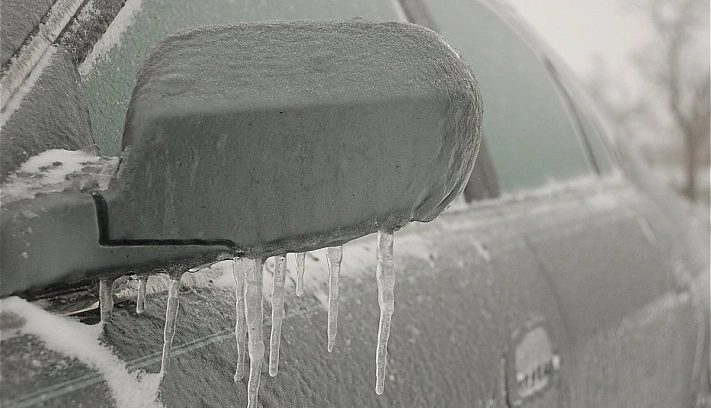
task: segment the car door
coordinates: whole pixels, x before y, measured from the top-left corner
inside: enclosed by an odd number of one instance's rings
[[[561,165],[573,156],[565,144],[526,146],[525,138],[540,142],[552,134],[579,133],[588,165],[598,174],[599,178],[551,188],[565,190],[564,195],[552,194],[541,202],[558,207],[554,212],[534,210],[537,226],[524,234],[554,292],[571,340],[570,380],[571,406],[627,406],[634,401],[635,406],[688,406],[692,363],[696,348],[695,311],[688,292],[676,290],[678,281],[673,272],[675,233],[672,226],[653,228],[664,215],[643,190],[633,185],[615,170],[599,138],[599,129],[563,88],[558,73],[546,57],[534,55],[534,51],[513,42],[512,35],[492,24],[502,9],[489,3],[450,1],[425,1],[432,18],[474,68],[484,89],[485,125],[496,115],[509,115],[490,127],[488,132],[494,163],[500,170],[545,174],[533,170],[552,162]],[[504,76],[511,71],[520,71],[518,76],[547,82],[547,89],[559,88],[561,102],[566,106],[574,126],[564,128],[549,121],[550,128],[532,127],[526,115],[537,115],[533,109],[519,110],[519,104],[545,105],[544,93],[527,94],[520,84]],[[517,96],[523,100],[511,101],[497,94],[499,81],[509,79],[505,86],[521,87]],[[538,163],[515,161],[503,154],[505,144]],[[541,182],[522,174],[511,179],[530,186]],[[502,182],[504,191],[521,191],[521,184]],[[497,53],[508,54],[510,59],[491,59]],[[521,146],[514,146],[499,136],[515,139]],[[557,170],[551,166],[547,173],[553,180]],[[517,129],[505,119],[525,125]],[[503,125],[498,132],[490,128]]]

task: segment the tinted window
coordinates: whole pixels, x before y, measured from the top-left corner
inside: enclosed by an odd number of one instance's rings
[[[488,138],[489,148],[502,190],[513,191],[541,185],[553,180],[564,180],[590,174],[591,170],[587,163],[576,131],[562,99],[542,60],[518,35],[487,6],[473,0],[426,0],[429,11],[440,31],[463,55],[471,65],[483,93],[484,111],[484,130]]]
[[[115,21],[124,20],[130,23],[112,46],[110,37],[117,35],[111,32],[104,40],[108,45],[104,54],[93,66],[91,70],[87,70],[87,64],[79,68],[83,76],[83,85],[89,102],[91,118],[96,139],[104,155],[118,155],[125,116],[137,70],[143,62],[146,51],[151,44],[181,28],[212,24],[226,24],[248,21],[306,19],[344,19],[358,17],[375,21],[398,20],[393,1],[375,0],[344,1],[330,0],[238,0],[156,0],[140,2],[129,2]],[[113,30],[123,25],[118,23]]]

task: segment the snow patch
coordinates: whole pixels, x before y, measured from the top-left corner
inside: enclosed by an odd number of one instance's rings
[[[155,407],[163,406],[158,401],[158,393],[160,382],[160,376],[139,371],[129,373],[125,364],[107,348],[100,343],[101,325],[88,326],[73,320],[52,314],[18,297],[10,297],[2,300],[2,310],[16,315],[25,321],[18,331],[35,336],[45,344],[47,348],[78,360],[101,373],[109,388],[118,408]]]
[[[1,188],[3,204],[25,199],[32,199],[39,193],[48,193],[68,190],[83,191],[93,191],[106,189],[110,180],[114,173],[118,163],[118,158],[112,157],[101,157],[87,151],[72,151],[61,149],[52,149],[32,157],[22,164],[20,169],[11,174]]]

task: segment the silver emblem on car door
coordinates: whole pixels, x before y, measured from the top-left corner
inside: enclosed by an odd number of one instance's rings
[[[511,407],[518,407],[525,401],[534,397],[544,392],[552,386],[555,381],[561,362],[561,358],[555,351],[553,343],[550,338],[547,325],[542,317],[526,324],[523,328],[517,330],[512,334],[511,341],[506,361],[506,384],[507,398]]]

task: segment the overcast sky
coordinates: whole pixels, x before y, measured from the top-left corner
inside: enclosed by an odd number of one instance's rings
[[[599,55],[605,62],[610,70],[621,75],[633,75],[629,61],[631,53],[642,45],[650,36],[651,32],[642,18],[634,11],[624,7],[624,0],[510,0],[516,7],[520,13],[568,63],[573,70],[582,78],[588,76],[592,69],[593,56]]]

